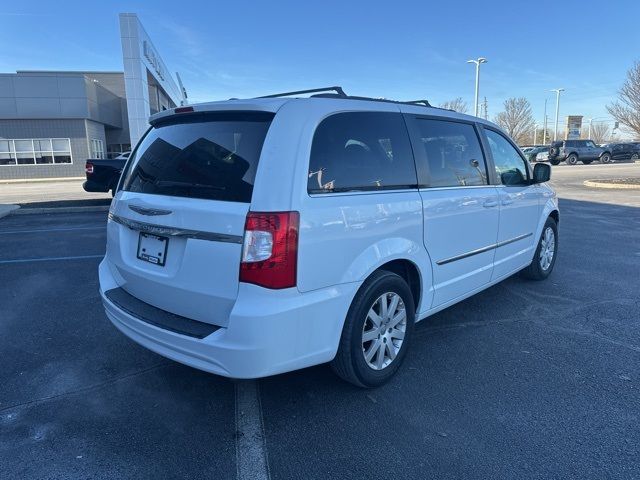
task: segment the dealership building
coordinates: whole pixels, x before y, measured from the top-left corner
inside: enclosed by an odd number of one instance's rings
[[[84,163],[87,158],[107,158],[129,150],[148,128],[148,117],[156,112],[184,104],[186,97],[184,88],[176,83],[135,14],[120,14],[120,24],[123,64],[123,72],[71,71],[19,71],[0,75],[0,180],[17,179],[76,177],[84,175]]]

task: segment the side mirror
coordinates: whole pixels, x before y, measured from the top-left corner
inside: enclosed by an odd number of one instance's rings
[[[537,184],[544,183],[549,181],[551,176],[551,166],[545,163],[536,163],[533,170],[533,178],[532,183]]]

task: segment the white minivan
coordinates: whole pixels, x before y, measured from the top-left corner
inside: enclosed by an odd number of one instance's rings
[[[512,140],[498,126],[481,119],[430,106],[427,102],[404,102],[348,96],[337,88],[295,92],[314,96],[293,99],[290,94],[179,107],[153,115],[150,128],[131,153],[109,211],[106,255],[99,268],[100,290],[107,316],[128,337],[161,355],[202,370],[234,378],[257,378],[329,362],[339,376],[358,386],[374,387],[388,380],[400,366],[412,339],[413,324],[522,270],[528,278],[545,279],[552,271],[557,255],[559,210],[555,193],[547,184],[551,168],[544,163],[531,167]]]

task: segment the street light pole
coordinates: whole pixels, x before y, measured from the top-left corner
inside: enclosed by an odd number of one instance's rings
[[[592,124],[593,118],[590,118],[589,120],[588,135],[588,139],[591,140]]]
[[[474,114],[477,118],[478,112],[479,102],[478,104],[479,96],[479,84],[480,68],[480,64],[487,63],[487,59],[483,57],[480,57],[476,60],[468,60],[467,63],[472,63],[476,65],[475,93],[474,108]]]
[[[558,124],[559,114],[559,109],[560,93],[565,90],[563,89],[565,88],[561,88],[557,89],[553,89],[549,91],[556,92],[556,105],[555,120],[554,141],[558,140],[557,139]]]
[[[543,136],[543,145],[546,145],[547,124],[547,98],[545,98],[544,109],[544,117]]]
[[[534,136],[533,145],[535,146],[537,143],[537,131],[538,125],[536,124],[534,124]]]

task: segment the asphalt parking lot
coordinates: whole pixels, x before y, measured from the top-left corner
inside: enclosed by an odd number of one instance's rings
[[[191,369],[151,353],[120,334],[106,319],[98,295],[97,266],[104,251],[106,213],[87,213],[11,216],[0,220],[0,354],[0,478],[266,478],[250,460],[264,460],[271,479],[382,478],[640,478],[640,465],[640,197],[631,191],[592,192],[580,186],[580,176],[593,177],[598,166],[554,168],[554,182],[561,194],[560,247],[554,274],[545,282],[529,282],[515,276],[418,324],[416,339],[402,369],[390,383],[376,390],[361,390],[341,381],[324,365],[251,383],[235,382]],[[242,422],[246,416],[258,418],[260,431],[246,430]],[[257,387],[257,402],[242,402],[242,395]],[[636,172],[640,165],[624,166]]]

